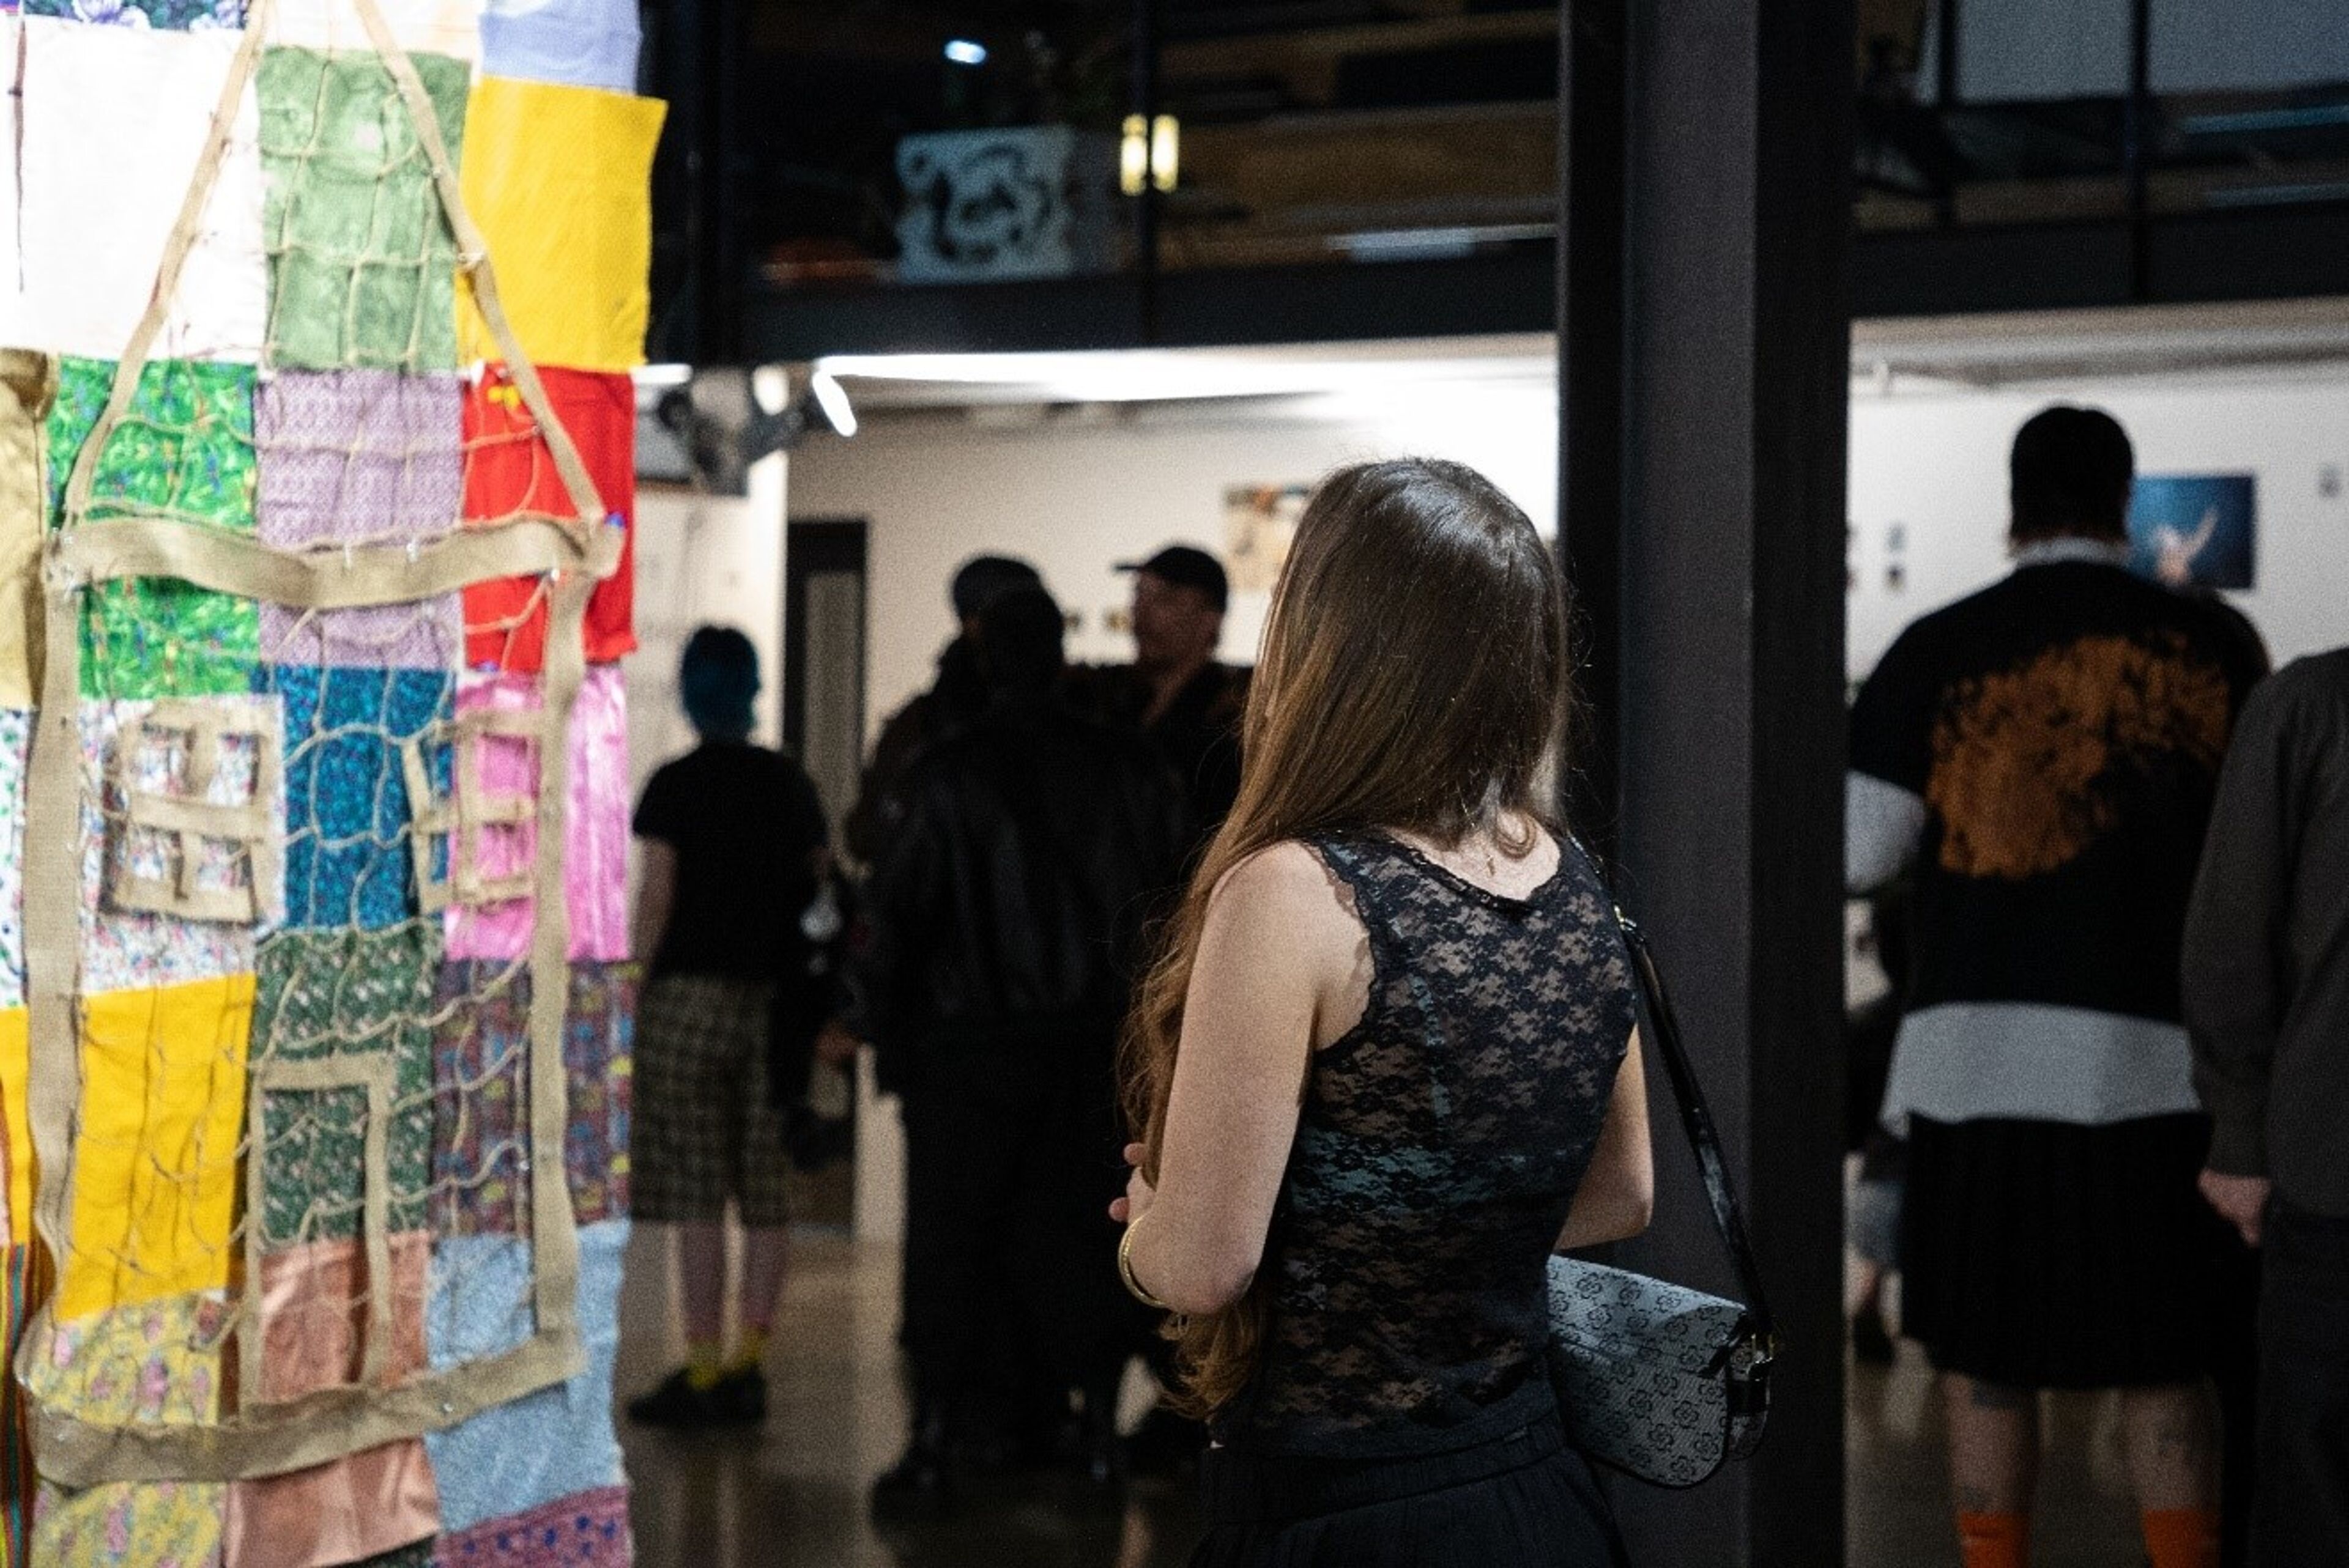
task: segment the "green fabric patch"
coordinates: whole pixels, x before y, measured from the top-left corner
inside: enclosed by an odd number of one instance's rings
[[[386,930],[277,933],[261,943],[251,1059],[256,1072],[266,1063],[389,1056],[395,1085],[387,1135],[390,1232],[422,1230],[432,1174],[433,1090],[431,1015],[441,954],[437,922],[421,921]],[[264,1112],[262,1243],[265,1251],[359,1234],[364,1197],[365,1090],[356,1088],[322,1090],[268,1089]]]
[[[455,241],[405,101],[380,57],[370,52],[326,53],[300,47],[267,49],[257,74],[262,151],[268,181],[264,226],[272,284],[267,356],[274,366],[317,369],[371,367],[416,371],[455,368]],[[471,68],[449,57],[418,53],[410,57],[433,104],[453,168],[460,160]]]
[[[246,534],[255,528],[254,370],[250,366],[156,358],[142,366],[132,399],[98,460],[87,519],[155,515]],[[204,590],[174,579],[120,579],[94,585],[85,600],[80,689],[84,697],[120,699],[243,694],[260,654],[259,609],[253,601]],[[110,396],[118,368],[116,361],[63,357],[58,396],[47,422],[51,525],[62,524],[66,490],[75,465]]]

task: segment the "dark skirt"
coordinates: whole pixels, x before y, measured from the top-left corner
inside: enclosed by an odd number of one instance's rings
[[[2195,1185],[2209,1142],[2207,1119],[2188,1113],[2094,1126],[2019,1119],[1985,1119],[1952,1124],[1912,1117],[1901,1247],[1904,1332],[1923,1343],[1935,1367],[2000,1385],[2029,1388],[2146,1387],[2192,1381],[2209,1374],[2232,1264],[2233,1237],[2202,1201]]]
[[[1208,1529],[1191,1559],[1192,1568],[1624,1568],[1628,1559],[1610,1509],[1586,1460],[1566,1445],[1558,1419],[1554,1415],[1510,1435],[1456,1453],[1403,1459],[1356,1460],[1265,1456],[1222,1449],[1209,1450],[1201,1468]]]

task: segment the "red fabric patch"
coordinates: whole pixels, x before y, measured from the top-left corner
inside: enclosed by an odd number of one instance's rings
[[[618,515],[628,532],[617,573],[596,587],[587,608],[584,629],[588,662],[613,663],[636,648],[633,628],[633,554],[635,395],[629,376],[541,367],[539,374],[554,409],[576,447],[607,516]],[[493,364],[466,395],[462,418],[466,460],[464,516],[469,525],[494,524],[523,512],[570,519],[575,511],[548,448],[504,367]],[[543,669],[547,612],[545,583],[538,577],[523,577],[471,584],[464,592],[467,665],[533,674]]]

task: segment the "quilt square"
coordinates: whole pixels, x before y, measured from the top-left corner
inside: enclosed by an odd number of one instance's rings
[[[280,932],[261,944],[251,1058],[257,1071],[276,1063],[338,1058],[385,1059],[390,1063],[393,1088],[386,1132],[388,1226],[393,1233],[422,1231],[432,1175],[433,1100],[432,1016],[440,963],[437,937],[429,922],[414,922],[379,931]],[[264,1105],[261,1243],[265,1251],[359,1236],[365,1195],[362,1175],[367,1114],[366,1094],[356,1088],[290,1091],[272,1088]]]
[[[226,1501],[222,1568],[334,1568],[378,1563],[396,1553],[398,1561],[412,1563],[427,1561],[440,1525],[437,1484],[423,1441],[412,1439],[388,1443],[303,1470],[230,1483]]]
[[[460,962],[448,964],[441,975],[434,1044],[433,1231],[438,1236],[513,1235],[523,1232],[528,1205],[526,1124],[530,994],[529,974],[518,966]]]
[[[29,1123],[30,1037],[28,1009],[20,1006],[0,1011],[0,1183],[5,1198],[6,1217],[5,1240],[12,1250],[12,1265],[24,1264],[32,1241],[35,1176],[34,1150]],[[5,1408],[8,1380],[0,1377],[0,1408]]]
[[[613,663],[633,650],[633,520],[635,505],[635,393],[629,376],[541,367],[539,374],[552,408],[574,445],[609,520],[627,530],[618,571],[595,589],[585,617],[584,642],[590,663]],[[535,420],[502,367],[492,365],[466,397],[463,424],[467,459],[465,517],[471,523],[497,523],[525,514],[572,519],[577,514]],[[527,674],[543,670],[548,611],[543,582],[537,577],[523,577],[473,584],[464,592],[468,667]]]
[[[634,0],[492,0],[481,20],[482,64],[485,77],[589,88],[623,95],[636,92],[642,31]]]
[[[242,35],[228,29],[168,30],[146,23],[191,27],[240,0],[53,0],[67,15],[124,24],[107,27],[37,15],[22,21],[21,139],[11,162],[22,173],[14,232],[22,236],[22,293],[8,344],[51,353],[119,359],[150,305],[165,249],[202,157]],[[224,157],[150,354],[165,358],[255,361],[265,330],[267,270],[263,249],[263,177],[255,95],[248,88],[239,100]]]
[[[438,55],[471,63],[480,56],[481,0],[378,0],[378,8],[396,42],[411,55]],[[373,51],[374,43],[350,0],[277,0],[267,39],[271,45],[326,51]]]
[[[626,1568],[633,1561],[633,1542],[629,1527],[627,1489],[616,1486],[562,1499],[516,1515],[492,1521],[442,1536],[435,1551],[434,1568]]]
[[[499,296],[523,353],[534,364],[624,374],[642,362],[648,310],[651,221],[649,173],[667,106],[624,93],[485,77],[474,88],[467,123],[474,129],[461,169],[464,199],[488,242],[496,270]],[[463,310],[464,356],[469,360],[505,357],[469,295]]]
[[[516,1234],[525,1232],[530,976],[525,973],[478,964],[451,963],[443,975],[441,1019],[435,1047],[433,1226],[439,1235]],[[626,1216],[628,1203],[628,1141],[632,1101],[635,980],[625,965],[577,965],[571,970],[564,1033],[567,1124],[564,1159],[575,1219],[582,1225]]]
[[[453,679],[438,671],[262,665],[261,683],[284,699],[287,749],[286,922],[289,927],[385,929],[412,919],[418,913],[409,839],[413,814],[404,777],[401,747],[449,716]],[[446,748],[435,748],[436,768],[446,769]]]
[[[254,442],[254,373],[250,366],[151,359],[142,369],[129,407],[109,440],[96,469],[89,516],[157,515],[238,532],[254,531],[256,465]],[[136,578],[97,583],[86,597],[79,689],[86,697],[125,699],[241,693],[248,689],[259,654],[259,612],[254,602],[166,578]],[[112,361],[70,358],[60,361],[58,396],[47,420],[51,521],[61,521],[67,486],[79,455],[109,399],[118,367]]]
[[[240,1187],[244,1126],[246,1056],[254,991],[250,975],[148,991],[112,993],[88,997],[83,1007],[82,1081],[72,1175],[72,1222],[56,1298],[57,1315],[66,1321],[190,1292],[223,1289],[230,1282],[234,1256],[233,1224]]]
[[[456,528],[462,506],[461,383],[454,375],[410,376],[390,371],[282,371],[260,390],[256,415],[258,532],[264,542],[290,551],[350,545],[413,544],[444,535]],[[457,593],[409,603],[316,612],[264,603],[260,610],[263,655],[272,663],[450,670],[461,656],[461,608]]]
[[[263,1263],[260,1368],[241,1370],[246,1405],[284,1403],[320,1390],[360,1383],[370,1334],[382,1338],[384,1387],[397,1386],[428,1367],[425,1325],[429,1286],[429,1238],[418,1232],[388,1237],[392,1267],[389,1285],[390,1322],[379,1326],[369,1323],[371,1292],[363,1244],[353,1239],[315,1243],[272,1253]]]
[[[619,962],[628,957],[626,899],[630,802],[625,679],[618,666],[600,665],[589,670],[573,707],[566,782],[564,881],[568,925],[567,955],[574,962]],[[523,898],[474,907],[452,906],[446,914],[450,956],[513,962],[528,956],[534,925],[534,901]],[[485,734],[467,743],[481,752],[463,765],[478,768],[483,788],[504,798],[534,800],[539,782],[533,744],[516,738]],[[542,706],[542,685],[532,676],[468,674],[460,678],[456,700],[459,712],[537,713]],[[470,852],[488,876],[531,875],[536,841],[534,821],[474,829]]]
[[[156,1425],[201,1426],[216,1421],[222,1404],[225,1347],[235,1316],[223,1295],[209,1291],[171,1295],[57,1323],[31,1366],[27,1386],[36,1398],[92,1423],[108,1426]]]
[[[157,703],[85,703],[82,709],[83,990],[98,993],[170,986],[253,972],[256,935],[283,913],[283,886],[253,888],[264,918],[252,920],[200,919],[127,906],[116,892],[126,870],[161,878],[176,868],[176,849],[131,822],[126,779],[134,779],[154,794],[181,794],[188,759],[169,726],[148,727]],[[248,804],[266,762],[250,745],[225,738],[204,799],[217,805]],[[197,884],[206,892],[227,892],[250,882],[267,859],[242,855],[231,845],[208,841],[202,849]],[[274,700],[243,696],[195,699],[220,711],[222,722],[284,734]],[[271,840],[282,839],[285,812],[282,769],[267,768],[278,783],[263,803]]]
[[[181,1482],[110,1482],[75,1492],[42,1482],[32,1546],[32,1562],[44,1564],[70,1564],[77,1568],[155,1568],[163,1563],[188,1568],[220,1568],[226,1488],[218,1484]]]
[[[614,1221],[582,1228],[576,1315],[588,1365],[568,1382],[487,1410],[425,1439],[439,1476],[443,1527],[453,1532],[528,1511],[574,1495],[616,1487],[623,1482],[620,1453],[609,1422],[618,1330],[617,1301],[627,1222]],[[441,1243],[437,1253],[430,1348],[435,1367],[458,1366],[504,1346],[514,1323],[509,1293],[514,1277],[528,1278],[527,1242],[512,1238],[463,1238]],[[467,1271],[456,1265],[485,1253],[504,1265]]]
[[[627,1215],[629,1197],[629,1142],[633,1085],[633,1034],[637,987],[633,969],[625,965],[575,965],[565,1032],[565,1060],[569,1092],[565,1160],[575,1218],[583,1225]]]
[[[268,361],[280,367],[450,370],[457,365],[454,307],[456,245],[416,129],[389,71],[373,52],[328,53],[311,48],[274,47],[264,52],[258,77],[261,155],[269,178],[263,229],[271,280]],[[422,52],[410,57],[431,100],[450,157],[462,157],[470,68],[463,60]]]

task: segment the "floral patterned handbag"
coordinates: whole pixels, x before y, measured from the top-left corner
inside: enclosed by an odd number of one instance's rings
[[[1647,1035],[1663,1057],[1717,1226],[1735,1268],[1746,1305],[1630,1272],[1561,1255],[1548,1260],[1549,1361],[1569,1439],[1584,1454],[1660,1487],[1684,1488],[1702,1482],[1729,1460],[1749,1456],[1761,1441],[1768,1410],[1770,1370],[1778,1344],[1717,1137],[1649,946],[1638,926],[1616,911],[1641,990]]]

